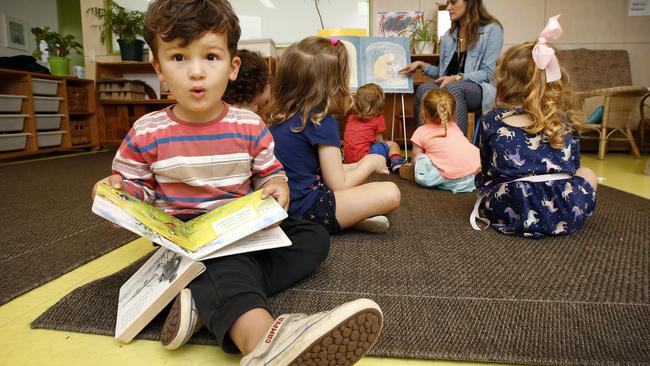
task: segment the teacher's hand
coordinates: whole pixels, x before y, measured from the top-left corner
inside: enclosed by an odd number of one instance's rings
[[[404,68],[398,71],[401,73],[406,74],[414,73],[419,69],[424,69],[428,64],[422,61],[415,61],[408,65]]]
[[[457,76],[443,76],[433,81],[438,84],[439,84],[439,88],[443,88],[450,83],[458,81],[459,80],[455,77]]]

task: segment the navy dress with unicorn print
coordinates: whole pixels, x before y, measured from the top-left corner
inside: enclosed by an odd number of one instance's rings
[[[539,238],[549,235],[559,235],[568,234],[581,228],[585,223],[587,217],[592,215],[595,207],[595,190],[584,178],[574,175],[580,166],[579,137],[577,133],[566,133],[564,149],[553,149],[541,133],[535,135],[529,134],[522,128],[511,126],[502,121],[505,117],[522,112],[519,110],[495,109],[486,114],[482,123],[481,144],[481,154],[482,172],[477,179],[477,187],[482,198],[479,209],[483,217],[487,218],[493,228],[505,234]],[[550,174],[563,173],[570,175],[565,179],[545,180]],[[540,182],[526,181],[529,176],[542,176]],[[514,181],[520,177],[525,180]]]

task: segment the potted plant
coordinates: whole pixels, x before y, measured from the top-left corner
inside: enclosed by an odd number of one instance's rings
[[[31,28],[32,33],[36,38],[36,50],[31,54],[39,60],[43,52],[40,47],[42,42],[45,42],[48,55],[48,63],[50,67],[50,72],[54,75],[69,75],[70,65],[70,59],[66,57],[72,49],[81,55],[82,45],[76,41],[74,35],[62,35],[46,26],[42,28],[38,27]]]
[[[415,54],[432,54],[435,50],[437,42],[437,38],[435,30],[435,25],[433,20],[421,18],[416,27],[410,36],[410,42],[411,48]]]
[[[112,1],[109,8],[95,7],[89,8],[87,12],[95,16],[102,22],[99,26],[103,43],[111,39],[112,35],[116,34],[118,38],[117,41],[119,45],[121,57],[123,61],[142,61],[144,41],[137,39],[137,35],[142,35],[144,23],[145,12],[134,10],[128,10]]]

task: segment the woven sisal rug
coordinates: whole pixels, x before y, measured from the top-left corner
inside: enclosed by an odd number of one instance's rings
[[[649,364],[650,360],[650,267],[650,201],[607,187],[599,188],[596,212],[581,231],[570,236],[535,240],[501,235],[490,229],[480,232],[472,230],[468,221],[475,194],[456,195],[446,192],[423,189],[390,176],[402,190],[402,207],[390,216],[391,228],[387,234],[375,235],[352,231],[333,237],[330,257],[314,274],[294,287],[271,298],[274,312],[317,312],[358,297],[370,297],[379,303],[385,315],[385,328],[371,354],[385,356],[561,365]],[[119,286],[140,266],[141,261],[118,273],[75,290],[32,323],[32,327],[113,335]],[[157,340],[164,311],[138,337]],[[196,343],[215,343],[204,329],[191,340]]]
[[[90,211],[92,185],[98,180],[110,174],[111,160],[115,152],[102,152],[92,154],[0,166],[0,186],[3,208],[0,212],[0,297],[0,305],[5,303],[135,238],[134,234],[110,227],[105,220]]]

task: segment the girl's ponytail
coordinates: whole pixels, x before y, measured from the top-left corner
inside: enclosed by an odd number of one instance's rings
[[[421,104],[421,110],[425,112],[423,115],[428,119],[435,119],[436,117],[440,119],[441,124],[445,131],[443,135],[435,135],[432,137],[446,137],[447,133],[448,123],[453,120],[456,105],[454,97],[446,90],[437,88],[429,91],[423,98]]]

